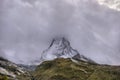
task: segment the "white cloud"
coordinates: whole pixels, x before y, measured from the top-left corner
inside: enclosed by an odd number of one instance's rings
[[[98,2],[102,5],[108,6],[109,8],[114,9],[120,11],[120,0],[98,0]]]

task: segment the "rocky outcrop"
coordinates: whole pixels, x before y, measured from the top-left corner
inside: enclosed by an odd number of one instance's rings
[[[1,57],[0,58],[0,75],[3,76],[7,76],[8,79],[12,79],[13,80],[17,79],[18,76],[25,74],[26,76],[27,71],[23,69],[23,68],[18,66],[18,65],[7,60]]]

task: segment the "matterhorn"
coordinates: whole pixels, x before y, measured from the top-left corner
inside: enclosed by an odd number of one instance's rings
[[[69,58],[73,60],[73,59],[76,60],[81,60],[91,62],[95,62],[91,60],[82,55],[76,50],[72,48],[69,41],[65,38],[54,38],[52,41],[51,45],[48,47],[49,48],[44,51],[43,52],[41,56],[40,62],[42,62],[56,59],[57,58]]]

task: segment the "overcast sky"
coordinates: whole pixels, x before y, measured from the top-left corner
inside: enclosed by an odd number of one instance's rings
[[[98,62],[98,63],[120,65],[120,12],[103,5],[98,4],[96,0],[0,0],[0,55],[5,57],[17,63],[23,63],[27,64],[37,59],[39,59],[43,51],[48,48],[53,38],[58,37],[64,37],[66,38],[70,41],[71,45],[74,49],[78,50],[80,54],[82,54]]]

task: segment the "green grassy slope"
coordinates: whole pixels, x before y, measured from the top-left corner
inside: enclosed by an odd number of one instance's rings
[[[116,67],[110,66],[100,65],[88,63],[83,61],[79,61],[78,63],[74,63],[74,62],[70,60],[72,59],[66,59],[60,58],[62,59],[55,59],[57,60],[43,62],[42,64],[37,67],[37,69],[33,72],[33,76],[37,79],[35,80],[120,80],[120,67]]]

